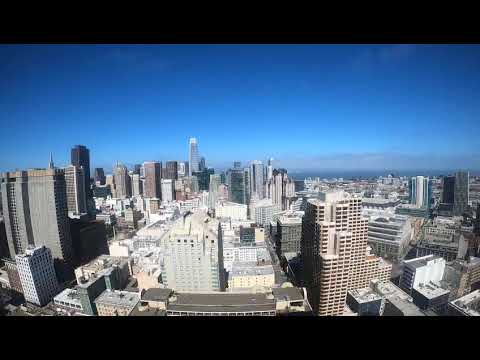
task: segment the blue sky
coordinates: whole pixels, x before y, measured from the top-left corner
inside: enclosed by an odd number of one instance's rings
[[[188,159],[188,137],[197,136],[200,151],[210,166],[223,167],[238,159],[244,161],[274,157],[278,164],[292,170],[347,169],[480,169],[480,46],[475,45],[194,45],[0,45],[0,170],[47,166],[50,150],[58,166],[69,163],[70,147],[82,143],[91,149],[91,165],[110,168],[117,160],[129,164],[151,160]]]

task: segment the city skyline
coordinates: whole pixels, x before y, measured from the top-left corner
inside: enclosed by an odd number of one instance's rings
[[[0,125],[9,129],[9,136],[2,137],[0,172],[47,166],[50,152],[57,167],[70,165],[69,150],[76,144],[84,144],[91,152],[91,171],[101,166],[109,172],[117,161],[127,165],[149,161],[188,160],[188,137],[197,137],[201,156],[205,156],[207,165],[216,169],[227,169],[236,159],[246,165],[255,160],[275,159],[274,166],[288,168],[290,172],[345,170],[444,170],[467,169],[473,174],[480,169],[479,140],[476,136],[480,130],[478,100],[480,46],[440,45],[277,45],[192,46],[182,45],[142,46],[63,46],[1,45],[0,50],[1,95]],[[16,146],[21,139],[23,146]]]

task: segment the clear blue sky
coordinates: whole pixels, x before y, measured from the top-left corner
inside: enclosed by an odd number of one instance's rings
[[[187,159],[189,136],[198,137],[200,153],[206,157],[208,165],[222,167],[238,159],[244,161],[273,157],[289,169],[450,169],[461,168],[480,169],[480,46],[372,45],[207,45],[67,45],[0,45],[0,170],[47,166],[50,150],[58,166],[69,163],[70,147],[81,143],[91,149],[91,165],[109,167],[117,160],[129,164],[150,160]]]

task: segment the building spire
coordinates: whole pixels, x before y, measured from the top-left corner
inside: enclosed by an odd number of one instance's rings
[[[51,151],[50,154],[50,158],[49,165],[49,169],[54,169],[53,155]]]

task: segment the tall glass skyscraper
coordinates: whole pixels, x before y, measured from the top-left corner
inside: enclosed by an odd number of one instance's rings
[[[262,162],[256,160],[251,163],[250,168],[250,192],[251,196],[255,195],[259,199],[263,199],[264,195],[264,167]]]
[[[71,164],[75,166],[84,168],[84,177],[86,197],[88,198],[91,197],[90,182],[90,156],[89,149],[82,145],[77,145],[71,149]]]
[[[200,160],[199,156],[197,139],[195,138],[190,138],[189,141],[189,176],[192,176],[193,171],[194,172],[198,172],[199,170],[199,164]]]
[[[446,204],[453,204],[454,202],[454,197],[455,177],[453,176],[447,176],[443,178],[443,191],[442,202]]]
[[[469,197],[469,172],[460,171],[455,174],[454,199],[454,216],[460,216],[466,211],[468,207]]]
[[[409,189],[410,203],[415,205],[420,208],[423,207],[429,209],[432,196],[432,184],[431,180],[427,177],[421,176],[418,176],[410,178],[409,183]]]
[[[232,168],[234,169],[229,169],[227,173],[227,181],[229,196],[229,201],[242,204],[246,204],[245,183],[244,169],[237,167]]]

